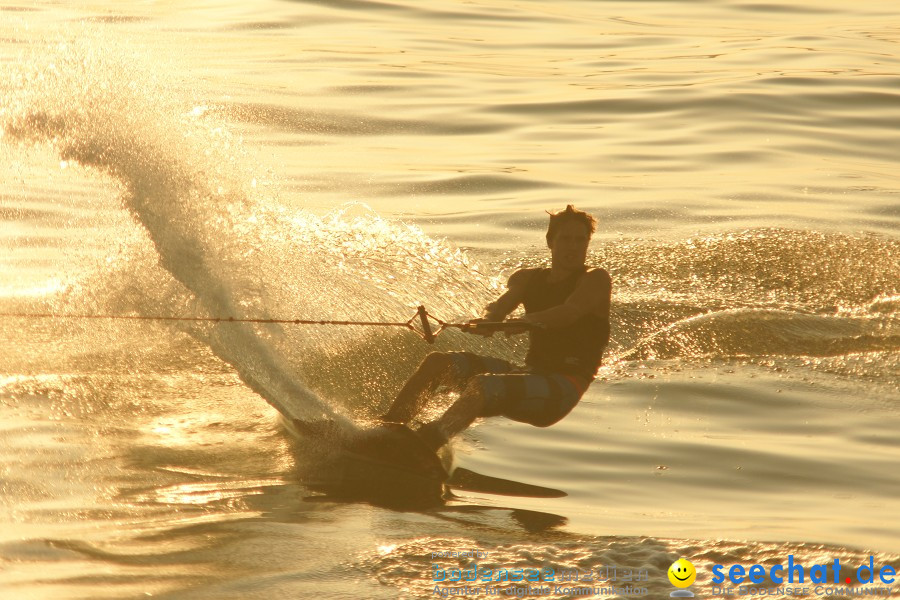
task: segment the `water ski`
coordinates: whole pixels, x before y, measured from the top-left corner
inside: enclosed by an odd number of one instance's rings
[[[502,525],[502,522],[497,524],[496,519],[505,517],[510,519],[529,532],[544,532],[565,525],[568,521],[567,517],[546,512],[498,506],[468,505],[451,505],[442,508],[434,513],[445,519],[467,524]]]
[[[453,468],[452,474],[447,482],[447,486],[455,490],[496,495],[539,498],[558,498],[567,496],[566,492],[552,488],[484,475],[462,467]]]
[[[454,497],[451,491],[469,492],[508,496],[543,498],[559,498],[567,495],[561,490],[485,475],[460,467],[450,470],[448,459],[446,467],[441,459],[423,440],[420,435],[402,424],[387,423],[359,432],[343,445],[336,460],[328,466],[319,481],[311,486],[326,494],[327,499],[347,501],[363,501],[390,508],[404,510],[420,510],[435,507]]]

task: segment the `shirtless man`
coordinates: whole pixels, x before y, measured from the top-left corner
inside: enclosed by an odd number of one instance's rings
[[[428,355],[402,389],[388,412],[381,419],[386,422],[407,423],[418,414],[433,392],[442,384],[461,392],[457,401],[438,419],[421,427],[418,432],[428,445],[436,450],[479,417],[501,416],[540,427],[550,426],[566,416],[578,402],[595,376],[609,338],[611,279],[605,269],[585,267],[588,244],[596,227],[596,218],[569,205],[564,210],[551,214],[546,238],[551,254],[551,268],[524,268],[513,273],[508,280],[508,291],[486,307],[482,318],[471,321],[471,333],[488,336],[499,330],[512,334],[529,332],[529,349],[523,367],[504,360],[465,352],[434,352]],[[525,305],[525,315],[520,319],[506,320],[502,327],[490,326],[503,320],[521,304]]]

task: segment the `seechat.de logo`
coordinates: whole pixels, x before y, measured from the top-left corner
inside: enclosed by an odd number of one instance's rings
[[[671,564],[668,570],[668,577],[673,586],[679,589],[670,593],[670,597],[693,597],[695,594],[688,589],[696,580],[697,572],[693,564],[684,558],[680,558]]]

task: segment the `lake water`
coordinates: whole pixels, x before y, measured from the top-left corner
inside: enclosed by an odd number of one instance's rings
[[[595,598],[669,597],[668,565],[684,556],[698,568],[697,597],[715,597],[713,565],[840,564],[900,567],[900,154],[900,27],[893,2],[608,1],[334,1],[17,3],[0,0],[0,590],[4,598],[429,598],[460,585],[435,580],[437,569],[555,569],[557,586],[543,597],[579,597],[587,585]],[[322,499],[310,485],[308,470],[333,448],[293,437],[274,407],[307,422],[327,416],[362,427],[381,412],[430,347],[404,328],[34,317],[39,314],[406,321],[420,304],[446,322],[476,317],[516,267],[546,265],[546,212],[569,202],[599,217],[588,261],[613,275],[612,341],[597,380],[570,416],[547,430],[494,418],[477,424],[453,443],[456,464],[486,474],[563,490],[563,498],[538,499],[469,492],[428,511],[407,511]],[[446,331],[434,347],[521,358],[524,345]],[[851,599],[863,588],[892,587],[856,582],[827,596]],[[432,557],[432,552],[484,552],[479,559]],[[564,517],[565,523],[550,528],[527,516]],[[478,585],[522,598],[522,587]],[[441,396],[429,410],[434,415],[453,398]],[[562,578],[573,571],[588,576],[577,585]],[[811,587],[795,597],[823,597]]]

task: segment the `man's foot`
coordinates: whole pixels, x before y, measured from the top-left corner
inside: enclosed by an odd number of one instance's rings
[[[428,447],[435,452],[448,443],[448,439],[437,422],[431,422],[424,425],[420,428],[416,432],[425,444]]]
[[[391,416],[390,413],[386,413],[376,418],[377,422],[384,424],[395,424],[406,425],[403,421]]]

